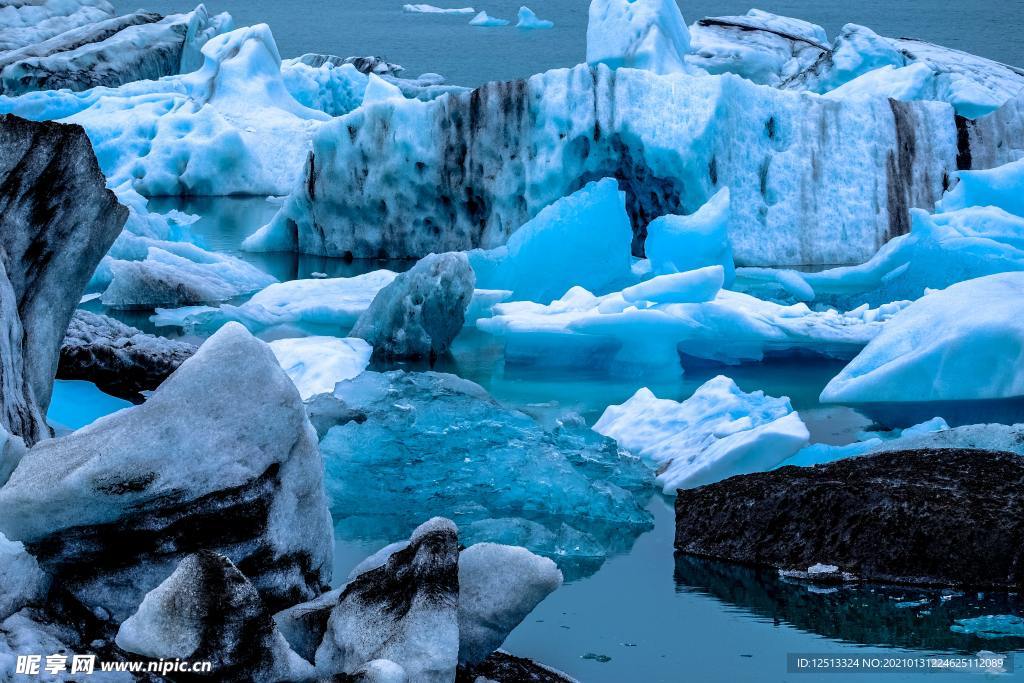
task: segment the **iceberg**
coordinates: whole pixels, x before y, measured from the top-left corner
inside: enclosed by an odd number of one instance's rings
[[[505,245],[491,250],[472,250],[468,255],[480,288],[511,291],[514,298],[547,303],[557,298],[575,284],[597,292],[605,292],[632,280],[630,252],[633,233],[625,205],[625,196],[614,179],[606,178],[588,184],[578,191],[551,204],[513,233]]]
[[[717,264],[724,269],[726,287],[731,286],[735,276],[735,269],[729,235],[730,215],[730,195],[727,187],[719,191],[703,206],[689,216],[668,215],[654,219],[647,227],[645,250],[654,274],[683,272]]]
[[[690,35],[676,0],[591,0],[589,12],[586,62],[592,65],[604,64],[613,68],[643,69],[658,74],[686,72],[685,56],[690,51]]]
[[[487,84],[469,93],[450,94],[428,102],[391,100],[362,107],[337,120],[323,124],[313,140],[313,152],[287,200],[262,234],[274,236],[272,247],[328,256],[418,258],[432,252],[498,248],[539,211],[597,178],[617,178],[634,231],[634,255],[640,256],[648,224],[660,216],[693,214],[726,186],[730,194],[728,233],[738,265],[761,266],[862,263],[890,239],[910,231],[909,208],[933,209],[960,157],[956,120],[949,104],[929,102],[892,102],[882,99],[839,101],[754,84],[731,74],[721,76],[659,75],[635,69],[613,70],[602,64],[549,71],[524,81]],[[976,147],[973,158],[988,159],[986,150],[1010,144],[1014,125],[979,121],[971,144]],[[388,130],[388,144],[381,144],[382,130]]]
[[[453,8],[442,8],[428,4],[404,4],[403,11],[407,13],[445,14],[472,14],[476,11],[473,7]]]
[[[363,340],[353,338],[341,339],[334,337],[306,337],[271,341],[269,345],[279,363],[295,384],[304,401],[316,395],[331,392],[338,382],[356,377],[369,365],[373,348]]]
[[[489,542],[523,546],[578,572],[629,545],[652,521],[640,502],[650,483],[650,471],[635,458],[619,451],[615,444],[575,420],[564,420],[547,429],[526,414],[501,406],[478,385],[448,374],[394,372],[366,372],[334,388],[334,407],[311,417],[324,435],[321,441],[332,508],[338,515],[337,533],[387,541],[404,536],[423,518],[442,513],[459,522],[464,543]]]
[[[1024,159],[1024,158],[987,170],[962,170],[955,173],[956,184],[937,204],[938,211],[947,213],[976,206],[994,207],[1019,217],[1024,217]]]
[[[521,6],[518,12],[518,19],[516,27],[524,30],[549,29],[554,27],[554,21],[540,19],[533,10],[525,6]]]
[[[322,460],[299,394],[267,346],[237,325],[227,325],[210,338],[141,405],[119,411],[69,435],[40,442],[26,454],[0,492],[0,531],[12,540],[20,540],[58,584],[88,606],[105,608],[118,624],[133,613],[146,593],[167,578],[185,557],[201,550],[215,550],[231,558],[259,590],[262,599],[274,611],[318,594],[330,580],[333,537],[323,485]]]
[[[842,28],[828,51],[822,52],[817,60],[785,81],[783,87],[800,89],[820,93],[827,93],[847,84],[866,74],[893,67],[905,67],[906,59],[890,41],[867,27],[854,24],[846,24]],[[824,33],[819,37],[825,42]]]
[[[677,489],[698,487],[737,475],[769,470],[788,458],[809,443],[809,432],[787,397],[775,398],[761,392],[743,393],[729,377],[719,376],[702,385],[689,399],[681,402],[657,398],[648,388],[641,389],[625,403],[608,407],[592,429],[616,440],[620,446],[643,458],[658,469],[657,481],[666,495],[673,495]]]
[[[865,306],[846,312],[812,310],[804,303],[787,306],[763,300],[741,293],[721,289],[712,300],[694,303],[673,303],[681,298],[704,299],[724,276],[721,267],[710,267],[694,274],[657,276],[638,287],[598,297],[578,286],[548,305],[526,302],[498,303],[493,308],[493,317],[477,320],[477,328],[504,339],[506,362],[593,368],[601,367],[623,372],[652,366],[671,367],[693,359],[729,364],[763,360],[769,356],[803,354],[832,358],[851,358],[882,331],[885,322],[911,302],[894,302],[872,310]],[[676,292],[677,284],[695,287],[687,292]],[[641,301],[644,290],[653,294],[654,301]]]
[[[710,266],[700,269],[656,277],[622,290],[622,297],[624,301],[640,308],[658,304],[701,303],[713,301],[724,286],[725,272],[721,266]]]
[[[42,42],[71,29],[112,18],[116,14],[113,6],[106,0],[38,0],[31,2],[5,3],[0,9],[0,51],[14,50],[30,45]]]
[[[164,17],[154,13],[140,12],[76,28],[43,41],[0,55],[0,93],[13,97],[32,91],[65,89],[77,92],[99,86],[116,87],[132,81],[149,80],[191,71],[198,67],[200,51],[206,41],[230,28],[233,20],[227,13],[211,17],[202,4],[193,11]]]
[[[484,27],[498,27],[507,26],[510,22],[507,20],[489,16],[486,11],[481,11],[469,22],[471,26]]]
[[[859,435],[858,441],[840,446],[816,443],[802,449],[775,467],[795,466],[806,467],[834,462],[849,457],[857,457],[885,451],[914,450],[937,447],[965,447],[975,447],[964,444],[953,446],[954,439],[944,439],[940,442],[933,439],[934,435],[947,433],[951,429],[943,418],[934,418],[920,424],[904,429],[897,429],[887,432],[865,432]]]
[[[685,56],[686,64],[711,74],[733,73],[759,84],[776,86],[815,64],[830,48],[825,30],[818,25],[801,20],[752,9],[746,15],[711,17],[698,20],[690,28],[690,53]]]
[[[180,309],[157,309],[153,321],[158,325],[175,325],[191,329],[215,329],[227,321],[240,322],[255,333],[274,327],[295,325],[309,333],[325,332],[336,333],[349,331],[382,289],[393,282],[398,273],[387,270],[379,270],[348,278],[319,278],[275,283],[258,292],[240,306],[225,304],[219,307],[184,307]]]
[[[958,619],[949,629],[956,633],[970,634],[985,639],[1016,638],[1024,638],[1024,617],[1016,615],[987,615],[979,617]]]
[[[432,254],[419,261],[409,270],[395,277],[393,281],[379,291],[367,309],[356,322],[350,334],[368,341],[378,356],[390,359],[427,359],[431,362],[448,353],[452,342],[462,329],[465,321],[465,314],[473,296],[475,276],[464,253]]]
[[[893,403],[993,399],[1024,396],[1024,321],[1020,316],[1024,285],[1024,272],[991,275],[963,282],[930,294],[913,303],[887,323],[881,333],[827,385],[821,395],[822,403]]]

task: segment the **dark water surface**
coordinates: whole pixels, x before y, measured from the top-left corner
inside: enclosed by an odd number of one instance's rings
[[[405,66],[409,75],[436,71],[457,84],[476,85],[490,80],[518,78],[556,67],[571,66],[584,61],[588,0],[524,0],[540,17],[556,22],[551,30],[521,31],[513,27],[481,28],[467,25],[472,15],[435,15],[403,13],[401,0],[209,0],[206,4],[212,12],[230,11],[239,26],[263,22],[270,24],[284,58],[308,52],[323,52],[340,55],[380,55]],[[833,37],[846,22],[866,25],[883,35],[924,39],[1014,65],[1024,66],[1024,0],[860,0],[854,3],[829,0],[695,0],[679,3],[687,23],[705,16],[743,14],[752,7],[819,23]],[[432,0],[431,4],[443,7],[471,7],[513,21],[522,0]],[[112,0],[119,11],[132,11],[140,6],[167,14],[193,8],[197,0]]]

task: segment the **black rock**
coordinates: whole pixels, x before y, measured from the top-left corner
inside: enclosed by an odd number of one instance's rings
[[[23,373],[19,393],[45,415],[58,362],[59,351],[71,316],[92,273],[123,227],[129,213],[105,184],[90,142],[81,126],[46,122],[33,122],[11,115],[0,115],[0,248],[2,261],[20,320]],[[11,411],[7,404],[9,388],[4,388],[4,412],[7,429],[31,443],[50,434],[47,427],[31,417],[32,408]],[[2,321],[5,331],[12,330],[18,325],[9,320]]]
[[[77,309],[72,319],[62,346],[57,374],[58,379],[91,381],[107,393],[139,403],[143,400],[141,392],[154,390],[174,371],[198,349],[194,345],[148,334],[108,317]]]
[[[786,467],[770,472],[739,476],[701,488],[679,491],[676,503],[676,550],[685,553],[783,569],[805,569],[817,563],[833,565],[862,579],[890,583],[1014,589],[1024,585],[1024,459],[1020,455],[968,449],[923,449],[852,458],[813,468]]]

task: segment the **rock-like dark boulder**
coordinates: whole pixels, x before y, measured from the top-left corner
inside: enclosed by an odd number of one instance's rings
[[[803,570],[817,563],[833,565],[864,580],[894,583],[1012,589],[1024,586],[1024,458],[1015,454],[963,449],[923,449],[847,459],[814,468],[788,467],[769,472],[740,476],[700,488],[679,491],[676,503],[676,549],[680,552],[750,564]]]
[[[142,402],[141,392],[154,390],[187,359],[194,355],[197,349],[194,345],[145,333],[109,317],[77,309],[74,314],[61,348],[57,379],[88,380],[106,392],[138,403]]]
[[[4,305],[4,338],[21,347],[22,387],[17,393],[29,398],[44,415],[48,405],[60,349],[70,318],[93,271],[123,227],[129,212],[106,187],[90,142],[81,126],[46,122],[33,122],[11,115],[0,115],[0,256],[9,284],[8,299],[13,298],[20,322],[9,321],[8,305]],[[28,417],[5,426],[30,443],[49,435],[46,426]],[[15,340],[9,332],[21,326],[20,339]],[[4,388],[4,413],[11,414],[6,405],[8,389]],[[18,411],[24,416],[31,408]],[[8,384],[6,367],[4,385]]]

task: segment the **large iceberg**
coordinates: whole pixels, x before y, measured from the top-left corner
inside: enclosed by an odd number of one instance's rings
[[[713,266],[686,274],[661,275],[634,287],[599,297],[577,286],[549,305],[526,302],[496,303],[492,317],[477,321],[478,328],[504,339],[507,361],[583,367],[602,367],[619,370],[650,366],[670,366],[688,358],[730,364],[762,360],[769,356],[803,354],[835,358],[851,358],[883,329],[885,322],[910,302],[895,302],[870,310],[866,305],[850,311],[813,310],[803,303],[786,306],[728,290],[713,291],[712,282],[723,283],[723,268]]]
[[[31,91],[64,89],[79,91],[99,86],[117,87],[127,82],[157,78],[191,71],[198,67],[200,51],[206,41],[230,28],[232,21],[227,13],[211,17],[203,5],[199,5],[193,12],[163,17],[156,13],[139,12],[75,28],[44,41],[0,54],[0,94],[15,96]]]
[[[13,111],[32,118],[66,119],[82,125],[93,142],[101,165],[112,187],[126,183],[144,195],[218,195],[241,194],[282,195],[289,191],[307,156],[313,133],[330,115],[300,104],[289,92],[282,77],[280,56],[269,28],[262,24],[213,37],[202,48],[203,64],[197,71],[156,81],[141,81],[116,88],[99,87],[79,93],[67,91],[30,93],[18,98],[0,98],[0,111]]]
[[[264,601],[274,610],[316,595],[330,581],[333,537],[323,486],[322,461],[299,394],[266,345],[252,337],[239,325],[228,325],[210,338],[142,405],[114,413],[70,435],[38,443],[24,457],[0,492],[0,533],[24,543],[60,585],[87,605],[105,608],[118,622],[131,615],[146,593],[170,575],[185,556],[203,549],[216,550],[231,558],[259,590]]]
[[[312,417],[326,433],[320,444],[326,463],[328,495],[338,516],[337,532],[385,541],[403,537],[421,519],[440,513],[457,520],[466,543],[486,541],[522,546],[572,567],[586,567],[629,545],[639,532],[649,527],[650,518],[633,492],[642,492],[650,485],[650,471],[635,458],[620,452],[613,442],[589,430],[577,420],[565,419],[549,430],[524,413],[501,406],[479,386],[450,374],[397,372],[385,373],[366,372],[335,387],[333,402],[338,404],[333,422]]]
[[[516,27],[525,30],[549,29],[554,27],[554,21],[539,18],[533,10],[525,6],[521,6],[518,12]]]
[[[690,36],[676,0],[594,0],[590,3],[587,36],[587,62],[593,65],[601,63],[617,69],[621,67],[643,69],[660,74],[686,71],[685,58],[690,48]]]
[[[787,397],[775,398],[761,392],[745,393],[729,377],[719,376],[702,385],[690,398],[682,402],[656,398],[649,389],[643,388],[622,405],[609,406],[594,427],[595,431],[615,439],[621,446],[651,462],[658,470],[657,482],[669,496],[681,488],[694,488],[736,475],[768,470],[790,457],[809,442],[809,432]]]
[[[864,262],[888,240],[910,230],[909,207],[932,208],[961,158],[953,109],[945,103],[829,99],[757,85],[736,76],[658,75],[635,69],[613,70],[602,64],[549,71],[522,81],[487,84],[469,93],[452,94],[427,102],[392,99],[367,105],[322,126],[313,141],[313,153],[287,201],[263,234],[274,234],[273,249],[289,248],[312,254],[361,257],[419,257],[432,252],[496,247],[545,207],[596,178],[613,177],[618,180],[640,246],[649,221],[667,214],[690,215],[726,186],[731,194],[729,234],[740,265],[837,264]],[[982,151],[1007,141],[1010,127],[995,120],[978,124],[975,159],[988,159]]]
[[[1021,317],[1021,303],[1024,299],[1024,273],[1017,272],[992,275],[963,282],[925,296],[891,319],[882,331],[822,392],[821,401],[835,403],[894,403],[1012,398],[1024,396],[1024,321]]]
[[[545,303],[557,298],[575,284],[602,293],[632,280],[630,251],[633,233],[625,206],[625,194],[619,191],[616,180],[607,179],[592,183],[546,207],[509,237],[507,244],[490,250],[472,250],[468,255],[480,288],[511,291],[511,297]]]

